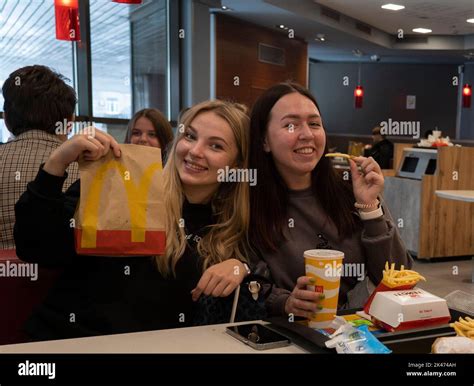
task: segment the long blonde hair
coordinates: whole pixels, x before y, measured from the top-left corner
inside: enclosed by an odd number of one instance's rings
[[[175,274],[175,266],[185,251],[187,243],[184,227],[182,225],[182,210],[185,197],[181,180],[176,165],[176,145],[184,136],[183,127],[187,127],[200,114],[206,112],[212,112],[226,121],[232,130],[238,150],[237,164],[239,168],[248,169],[249,118],[246,113],[246,106],[224,101],[214,100],[200,103],[187,110],[181,118],[179,128],[168,154],[168,160],[163,172],[164,182],[164,200],[166,211],[165,219],[167,240],[165,254],[156,257],[156,262],[159,270],[163,275]],[[216,223],[209,226],[209,232],[198,242],[197,250],[203,261],[203,270],[207,268],[230,258],[234,258],[245,261],[250,248],[248,241],[248,231],[250,218],[249,207],[249,182],[221,182],[211,201],[212,208]]]

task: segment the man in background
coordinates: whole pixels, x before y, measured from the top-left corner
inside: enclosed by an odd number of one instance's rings
[[[21,68],[11,73],[2,88],[4,99],[4,118],[7,129],[14,135],[14,139],[4,144],[0,144],[0,249],[15,249],[13,234],[13,229],[15,221],[14,206],[20,196],[26,189],[28,182],[34,180],[41,164],[47,160],[51,152],[67,139],[67,127],[64,123],[73,120],[76,101],[76,95],[74,89],[65,83],[65,78],[61,75],[44,66],[36,65]],[[73,163],[68,170],[68,177],[64,185],[64,189],[68,188],[79,176],[77,163]]]
[[[391,162],[393,158],[394,146],[385,136],[381,134],[381,126],[375,126],[372,130],[372,145],[367,146],[364,151],[364,157],[373,157],[378,164],[380,165],[381,169],[389,169],[392,167]]]

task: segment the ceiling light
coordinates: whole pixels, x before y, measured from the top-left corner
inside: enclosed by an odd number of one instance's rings
[[[413,32],[425,34],[427,33],[431,33],[432,31],[431,29],[421,28],[416,28],[412,30]]]
[[[470,19],[465,20],[469,23],[474,23],[474,18],[470,18]]]
[[[284,29],[286,27],[282,24],[280,25],[279,26],[280,29]]]
[[[318,41],[324,42],[326,39],[325,40],[325,35],[323,34],[317,34],[317,38],[316,36],[315,40]]]
[[[389,10],[396,11],[401,10],[405,8],[405,6],[401,5],[400,5],[390,3],[388,4],[382,5],[381,8]]]

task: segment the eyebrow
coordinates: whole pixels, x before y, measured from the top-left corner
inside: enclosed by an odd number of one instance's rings
[[[214,136],[212,137],[207,138],[210,140],[219,140],[223,142],[228,146],[229,146],[225,140],[221,137]],[[192,130],[195,133],[197,133],[196,129],[194,128],[190,125],[188,125],[188,128]]]
[[[287,114],[280,119],[283,120],[289,118],[293,118],[300,119],[301,117],[301,115],[295,114]],[[312,114],[307,117],[309,118],[319,118],[321,117],[317,114]]]
[[[135,127],[134,126],[132,130],[147,131],[147,132],[154,131],[156,130],[153,129],[143,129],[143,130],[139,128]]]

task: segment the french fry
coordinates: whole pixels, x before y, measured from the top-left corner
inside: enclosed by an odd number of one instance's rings
[[[419,279],[421,275],[412,275],[408,276],[396,277],[391,278],[395,281],[412,281],[416,279]]]
[[[343,153],[328,153],[324,155],[326,156],[324,157],[339,157],[347,159],[352,159],[356,157],[354,156]]]
[[[459,319],[459,323],[469,329],[471,327],[469,323],[469,322],[466,321],[461,318]]]
[[[463,337],[465,337],[464,333],[456,326],[454,326],[456,325],[452,326],[456,332],[457,335]]]

